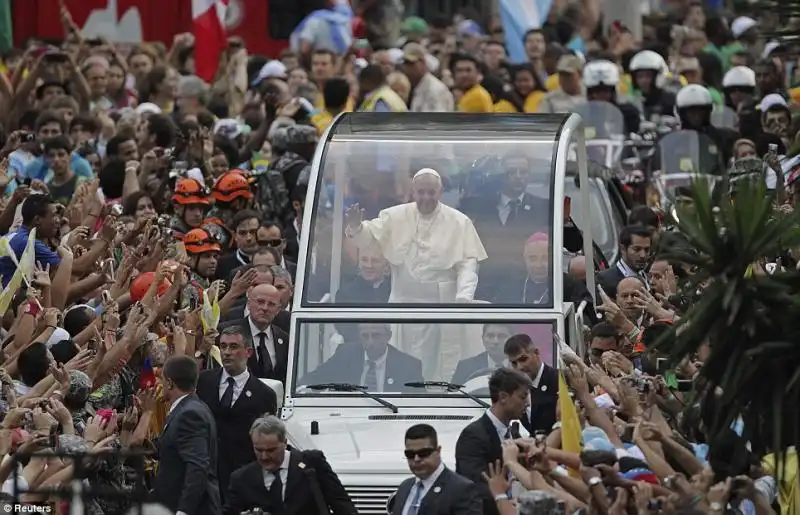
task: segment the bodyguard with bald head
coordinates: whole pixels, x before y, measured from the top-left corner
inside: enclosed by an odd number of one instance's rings
[[[417,172],[412,180],[413,202],[393,206],[381,211],[375,220],[362,221],[363,211],[358,204],[350,205],[345,214],[346,236],[360,249],[376,245],[389,263],[392,281],[389,303],[419,303],[440,305],[472,301],[478,282],[478,263],[486,258],[486,251],[471,220],[461,212],[442,203],[443,184],[440,174],[431,168],[423,168]],[[399,337],[399,345],[402,350],[422,359],[426,378],[439,372],[440,352],[438,327],[424,323],[418,331],[405,331]]]
[[[289,341],[289,335],[274,324],[275,317],[281,312],[281,292],[271,284],[257,284],[249,289],[247,293],[247,309],[248,315],[242,320],[237,320],[221,325],[221,330],[232,325],[240,325],[243,335],[254,351],[248,361],[248,368],[252,374],[260,378],[274,379],[285,383],[288,363]]]

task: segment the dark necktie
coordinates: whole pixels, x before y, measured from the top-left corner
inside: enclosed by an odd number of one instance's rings
[[[266,345],[266,341],[267,337],[266,333],[262,332],[263,333],[259,333],[259,345],[258,350],[259,364],[261,368],[262,375],[267,375],[272,372],[273,367],[268,350]]]
[[[365,385],[368,391],[374,392],[378,390],[377,368],[375,362],[371,360],[367,360],[367,369],[365,377]]]
[[[519,199],[514,199],[509,201],[508,205],[509,213],[507,217],[505,225],[509,225],[515,221],[520,204],[521,203]]]
[[[411,499],[411,504],[408,511],[408,515],[417,515],[422,499],[422,495],[424,488],[424,484],[418,480],[413,488],[413,496]]]
[[[277,506],[282,506],[283,500],[282,483],[280,473],[280,469],[273,472],[274,478],[269,491],[270,495]]]
[[[226,381],[228,385],[220,401],[221,406],[225,409],[229,409],[232,407],[235,382],[234,377],[228,377]]]

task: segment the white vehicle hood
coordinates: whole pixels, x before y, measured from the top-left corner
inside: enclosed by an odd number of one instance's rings
[[[311,435],[309,429],[311,421],[292,418],[288,421],[288,430],[296,446],[302,449],[322,449],[333,469],[340,474],[408,474],[408,466],[403,454],[405,433],[408,428],[417,423],[427,423],[435,428],[442,448],[442,458],[449,467],[455,468],[455,444],[463,428],[470,423],[470,420],[430,420],[424,416],[413,419],[387,420],[376,421],[362,417],[335,417],[319,420],[319,434]]]

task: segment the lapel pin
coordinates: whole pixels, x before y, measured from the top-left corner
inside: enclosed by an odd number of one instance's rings
[[[247,390],[249,391],[245,391],[246,398],[247,396],[248,398],[252,396],[252,395],[251,391]]]
[[[387,381],[388,384],[390,385],[394,384],[394,380],[392,378],[388,378]]]
[[[530,205],[525,205],[524,208],[525,211],[530,211],[531,207]]]
[[[281,345],[283,344],[283,340],[280,338],[277,339],[278,344],[282,344]]]
[[[540,388],[541,391],[547,391],[547,387],[546,385],[542,385]]]
[[[439,493],[441,492],[441,487],[437,486],[435,488],[434,486],[433,492],[438,494]]]
[[[298,464],[298,468],[303,469],[305,469],[306,466],[304,462],[299,462]]]

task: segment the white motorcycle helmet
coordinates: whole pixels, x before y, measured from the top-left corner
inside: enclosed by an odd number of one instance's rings
[[[713,107],[713,100],[710,93],[707,88],[697,84],[692,84],[682,87],[676,98],[676,109],[683,109],[691,107]]]
[[[756,88],[756,74],[751,68],[744,66],[737,66],[732,68],[724,75],[722,84],[724,89],[731,88]]]
[[[620,82],[620,74],[617,65],[607,60],[599,60],[595,61],[591,61],[584,66],[582,77],[584,85],[587,89],[602,87],[616,88]]]
[[[713,100],[709,91],[703,86],[696,84],[691,84],[681,88],[676,97],[675,110],[676,117],[681,120],[682,125],[687,125],[688,123],[685,118],[686,110],[690,108],[702,108],[707,110],[705,125],[710,123],[710,118],[713,107]]]
[[[651,71],[656,73],[654,84],[657,88],[662,88],[665,80],[665,75],[668,69],[667,64],[661,55],[656,52],[649,50],[643,50],[634,55],[629,64],[629,69],[632,75],[638,71]]]

